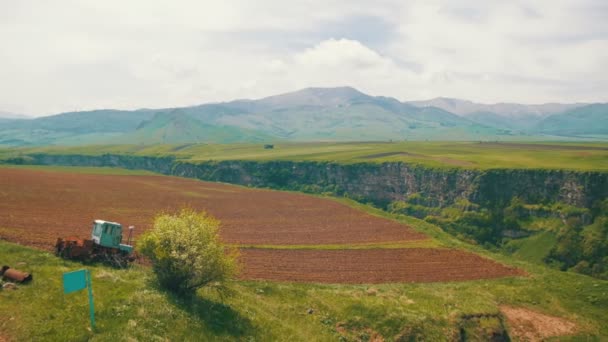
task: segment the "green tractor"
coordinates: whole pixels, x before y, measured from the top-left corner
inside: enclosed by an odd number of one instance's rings
[[[131,242],[132,234],[134,227],[129,226],[129,236],[126,244],[122,244],[122,235],[123,229],[121,224],[114,222],[99,220],[95,220],[93,223],[91,239],[81,239],[77,237],[58,238],[55,247],[56,254],[64,258],[87,261],[103,261],[119,267],[125,267],[135,259]]]

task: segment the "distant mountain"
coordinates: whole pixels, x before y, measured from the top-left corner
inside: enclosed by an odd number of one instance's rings
[[[608,135],[608,104],[592,104],[572,109],[559,114],[553,115],[546,118],[539,122],[535,127],[537,131],[547,134],[566,136],[595,135]]]
[[[223,126],[218,126],[205,124],[194,118],[178,111],[172,111],[168,112],[158,112],[152,119],[142,122],[136,130],[114,138],[116,142],[144,144],[151,144],[160,143],[164,144],[222,142],[228,143],[237,142],[246,142],[265,141],[272,140],[273,137],[260,132],[233,127]]]
[[[118,134],[134,130],[144,120],[148,119],[154,115],[154,111],[144,110],[138,111],[96,110],[95,111],[73,112],[31,119],[23,119],[0,122],[0,145],[36,145],[59,144],[101,143],[106,141],[111,142],[110,138]]]
[[[423,101],[412,101],[408,103],[421,108],[430,107],[437,107],[467,118],[480,124],[492,127],[528,132],[536,125],[546,117],[572,109],[586,105],[581,103],[571,104],[548,103],[537,105],[530,105],[511,103],[483,104],[470,101],[451,98],[438,97],[434,99]]]
[[[215,143],[240,142],[284,141],[421,140],[472,140],[529,139],[534,136],[602,136],[607,111],[605,105],[584,106],[579,104],[567,105],[556,104],[534,105],[504,104],[484,105],[462,100],[442,98],[426,101],[402,102],[390,97],[370,96],[350,87],[310,88],[255,100],[239,100],[180,108],[146,109],[132,111],[104,110],[65,113],[34,119],[0,119],[0,145],[16,146],[57,144],[64,145],[95,144],[144,144],[167,143],[171,144],[204,142]],[[551,114],[562,109],[564,114]]]
[[[272,96],[255,101],[250,101],[266,109],[280,109],[298,107],[338,107],[359,101],[365,101],[373,98],[351,87],[337,87],[335,88],[307,88],[299,91]]]
[[[475,113],[493,113],[502,116],[514,117],[515,116],[528,116],[533,115],[542,117],[554,114],[585,105],[584,103],[568,104],[552,103],[528,105],[524,104],[508,103],[486,104],[476,103],[471,101],[451,98],[440,97],[429,100],[421,101],[411,101],[406,103],[419,107],[428,107],[430,106],[440,108],[458,115],[465,116]]]
[[[244,128],[261,130],[283,139],[296,140],[379,140],[417,138],[425,136],[429,138],[451,127],[458,126],[469,128],[477,126],[474,122],[437,108],[419,108],[402,103],[393,98],[369,96],[349,87],[338,88],[309,88],[294,92],[269,97],[258,100],[241,100],[221,104],[225,109],[240,110],[247,112],[239,115],[225,115],[218,118],[204,117],[218,124],[236,126]]]
[[[0,111],[0,119],[27,119],[31,117],[25,116],[27,115],[13,113],[4,111]]]

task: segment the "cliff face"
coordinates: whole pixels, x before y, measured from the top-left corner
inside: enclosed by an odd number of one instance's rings
[[[512,239],[523,238],[537,233],[537,228],[529,226],[535,222],[565,227],[548,231],[556,240],[542,259],[565,270],[569,269],[602,278],[608,278],[608,249],[605,244],[608,233],[608,172],[585,172],[536,169],[503,169],[481,170],[449,168],[433,168],[396,162],[378,164],[374,163],[341,164],[329,162],[259,161],[212,161],[195,163],[178,160],[172,157],[154,157],[110,154],[95,156],[79,155],[31,154],[3,161],[8,163],[78,166],[106,166],[148,170],[163,174],[258,187],[293,190],[315,193],[326,193],[349,197],[362,202],[372,202],[391,212],[417,217],[437,225],[450,234],[494,248],[506,248],[507,253],[513,253],[519,245],[510,243]],[[544,218],[555,218],[563,224],[555,224],[555,220],[543,223]]]
[[[108,166],[147,170],[164,174],[259,187],[265,187],[321,193],[329,192],[383,205],[396,200],[402,200],[413,194],[419,194],[427,202],[427,206],[451,206],[459,197],[487,207],[501,207],[507,205],[515,195],[528,203],[545,203],[560,202],[575,206],[588,208],[596,201],[608,198],[608,173],[553,170],[524,170],[504,169],[482,170],[431,168],[397,162],[377,164],[370,163],[342,164],[327,162],[255,161],[211,161],[198,164],[176,160],[172,157],[154,157],[106,154],[98,156],[76,155],[32,154],[20,160],[26,163],[47,165]]]
[[[175,159],[172,157],[154,157],[106,154],[97,156],[79,155],[32,154],[24,157],[9,159],[8,162],[19,164],[52,165],[71,166],[108,167],[120,167],[130,169],[138,169],[147,170],[163,174],[171,174],[171,169]]]
[[[239,184],[320,192],[331,192],[342,195],[346,194],[357,199],[381,203],[386,203],[404,198],[414,193],[425,193],[437,205],[445,205],[453,202],[457,197],[470,195],[472,181],[478,176],[478,172],[469,170],[444,170],[430,169],[398,163],[368,164],[339,164],[323,162],[298,162],[280,161],[268,162],[224,161],[195,165],[188,163],[179,163],[175,166],[173,174],[188,177]]]
[[[608,173],[598,172],[585,172],[558,170],[523,170],[502,169],[498,170],[489,170],[484,172],[482,177],[478,179],[477,188],[472,197],[472,202],[479,203],[488,206],[503,206],[508,204],[513,197],[517,196],[527,203],[545,203],[560,202],[575,206],[588,208],[592,206],[595,201],[605,199],[608,195]]]

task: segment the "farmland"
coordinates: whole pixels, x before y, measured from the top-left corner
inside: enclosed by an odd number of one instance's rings
[[[267,161],[271,160],[308,161],[325,161],[343,163],[361,163],[403,162],[434,167],[485,169],[501,168],[534,169],[603,170],[608,170],[608,143],[521,142],[436,142],[403,141],[397,142],[301,143],[276,143],[273,149],[264,149],[258,144],[193,144],[171,145],[121,145],[56,147],[35,147],[0,150],[0,159],[35,153],[94,155],[111,154],[118,154],[144,156],[173,156],[180,160],[197,163],[198,162],[228,160],[246,160]]]
[[[75,235],[86,236],[90,234],[90,221],[96,218],[106,218],[137,227],[136,236],[151,226],[154,215],[162,211],[173,211],[185,206],[207,211],[222,221],[221,237],[227,244],[250,247],[242,250],[243,278],[340,283],[371,283],[409,281],[437,281],[474,279],[521,275],[520,272],[464,251],[442,248],[420,248],[435,244],[432,239],[408,226],[353,209],[339,202],[301,194],[253,189],[172,177],[141,175],[104,175],[8,168],[0,168],[1,201],[0,211],[9,214],[0,216],[0,233],[5,239],[49,250],[57,237]],[[332,245],[333,249],[314,248],[318,245]],[[287,245],[294,248],[279,248]]]
[[[365,340],[373,337],[390,341],[409,336],[427,340],[458,339],[467,315],[486,314],[497,318],[505,305],[510,310],[526,310],[526,314],[566,322],[572,327],[561,340],[586,339],[608,335],[603,319],[608,301],[608,282],[571,273],[551,270],[546,267],[496,254],[454,239],[431,224],[409,217],[391,214],[345,199],[339,200],[292,193],[255,189],[162,176],[137,171],[102,168],[35,167],[0,167],[0,257],[6,264],[17,265],[35,274],[34,282],[15,291],[0,291],[0,337],[18,340],[155,340],[162,337],[172,340]],[[74,312],[86,312],[85,303],[61,295],[60,273],[81,268],[83,264],[59,259],[46,252],[57,235],[90,234],[90,219],[100,217],[114,219],[126,225],[134,224],[138,233],[146,229],[157,211],[178,209],[183,205],[205,209],[223,221],[222,240],[240,248],[244,266],[240,280],[231,284],[233,296],[220,298],[212,292],[202,291],[190,303],[181,300],[154,287],[150,270],[137,264],[131,270],[114,270],[101,265],[87,265],[93,271],[99,329],[95,333],[86,330],[86,316],[74,316]],[[530,326],[531,320],[504,323],[491,318],[478,328],[467,326],[468,333],[491,334],[502,329],[529,335],[551,336]],[[322,218],[335,213],[341,220],[329,221]],[[32,249],[13,244],[2,239],[37,248]],[[378,236],[365,234],[372,226]],[[248,227],[260,233],[247,235]]]

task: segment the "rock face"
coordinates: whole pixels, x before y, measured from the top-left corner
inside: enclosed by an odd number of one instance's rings
[[[427,202],[427,206],[443,207],[452,205],[457,200],[463,198],[486,207],[501,207],[507,205],[516,196],[528,203],[545,203],[560,202],[589,209],[594,202],[608,197],[608,172],[598,172],[533,169],[503,169],[481,170],[457,168],[432,168],[398,162],[342,164],[327,162],[261,161],[212,161],[195,163],[177,160],[172,157],[158,157],[106,154],[97,156],[83,155],[32,154],[10,162],[49,165],[86,166],[107,166],[147,170],[163,174],[258,187],[266,187],[318,193],[326,192],[348,196],[357,200],[373,202],[382,206],[396,200],[402,200],[413,194],[418,194]]]

